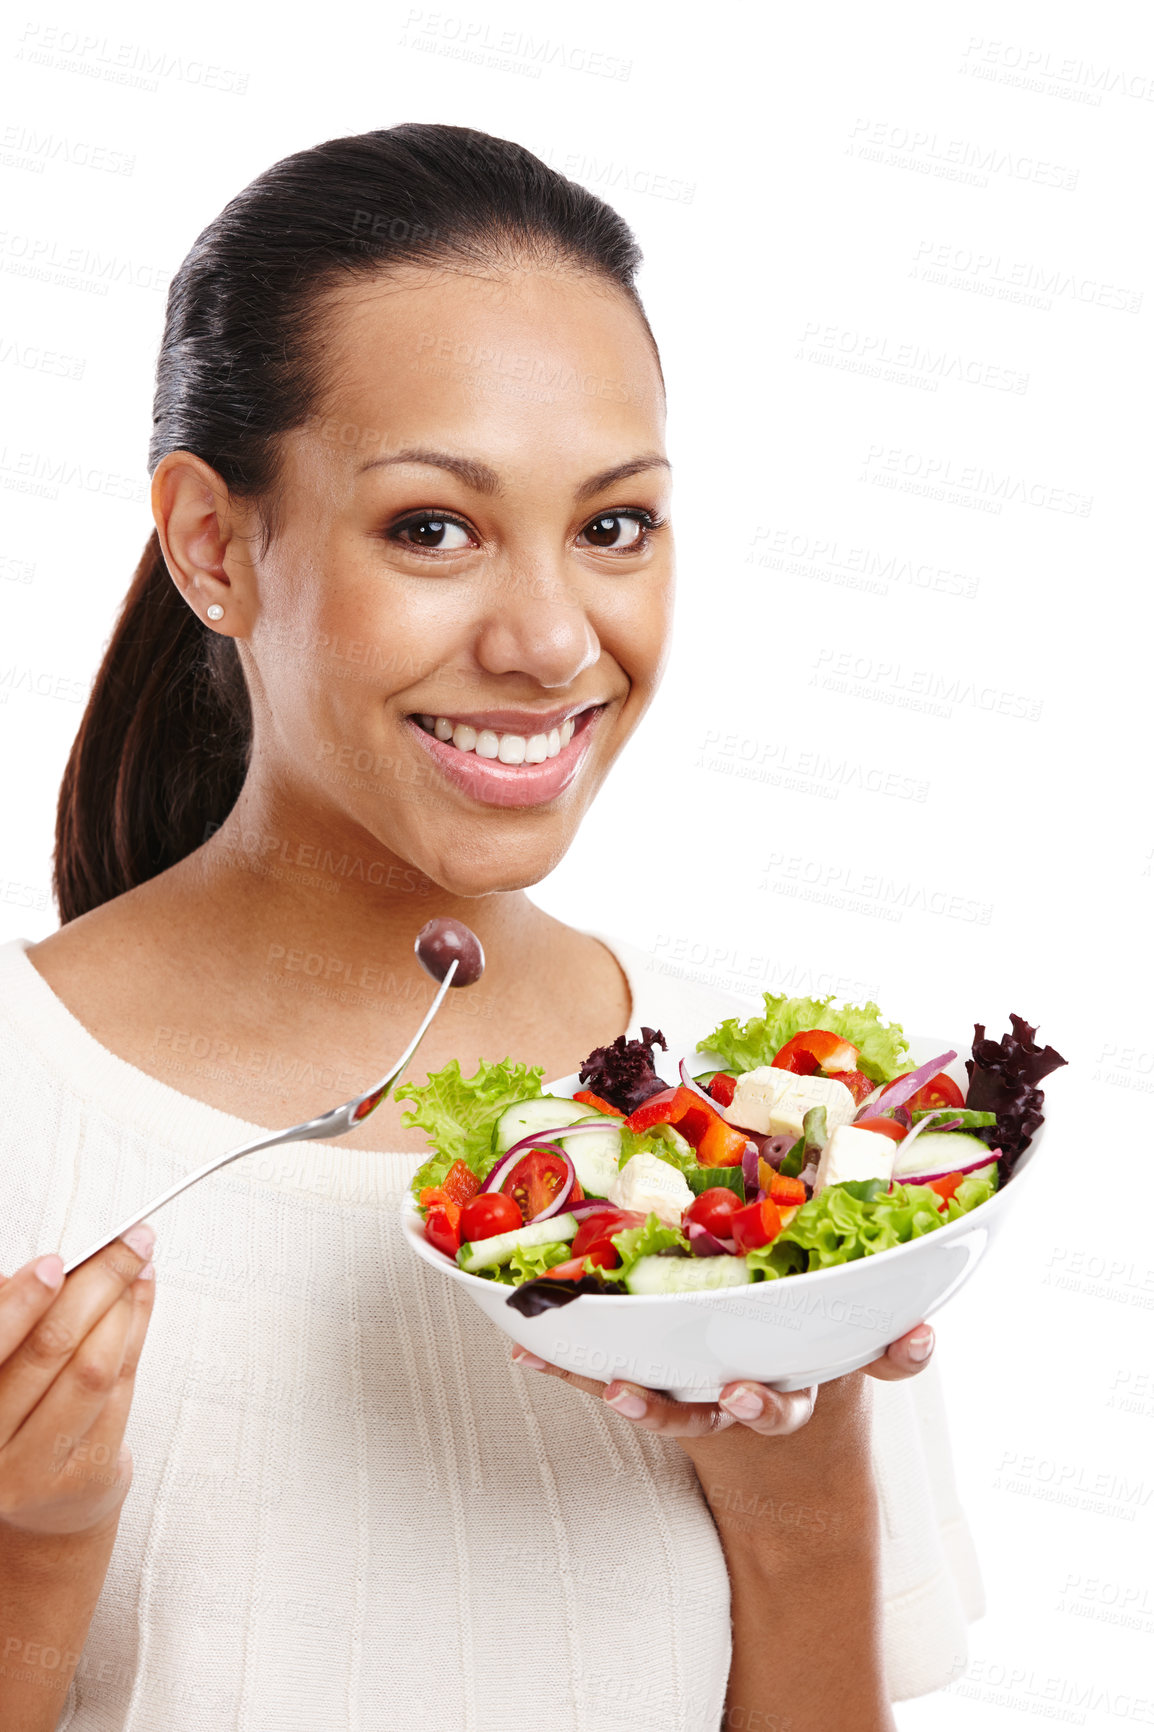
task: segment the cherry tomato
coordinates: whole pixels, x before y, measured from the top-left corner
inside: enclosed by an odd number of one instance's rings
[[[615,1267],[620,1260],[615,1248],[598,1244],[580,1257],[575,1257],[543,1271],[543,1278],[566,1279],[579,1279],[586,1274],[585,1263],[586,1257],[596,1265],[607,1268]]]
[[[718,1072],[711,1079],[708,1085],[708,1091],[712,1098],[722,1106],[727,1106],[731,1104],[736,1088],[736,1077],[728,1073]]]
[[[463,1160],[458,1159],[453,1162],[441,1184],[441,1189],[446,1197],[458,1205],[462,1205],[471,1198],[477,1195],[481,1188],[481,1181]]]
[[[514,1199],[501,1192],[484,1192],[469,1199],[461,1208],[460,1221],[460,1235],[462,1242],[470,1242],[517,1230],[524,1224],[520,1209]]]
[[[431,1207],[426,1217],[424,1227],[426,1239],[437,1249],[454,1260],[460,1244],[459,1213],[456,1205],[446,1204]]]
[[[909,1132],[894,1119],[881,1116],[870,1117],[855,1121],[853,1129],[864,1130],[889,1137],[896,1143],[902,1141]]]
[[[783,1224],[776,1204],[769,1197],[740,1207],[731,1218],[731,1234],[739,1254],[761,1247],[772,1241],[782,1229]]]
[[[773,1067],[805,1075],[815,1074],[819,1068],[827,1074],[855,1069],[859,1049],[840,1036],[820,1028],[800,1032],[782,1047],[772,1061]]]
[[[873,1081],[858,1070],[826,1072],[830,1079],[838,1081],[850,1089],[856,1105],[860,1106],[876,1086]]]
[[[520,1209],[524,1223],[531,1221],[554,1200],[567,1181],[568,1169],[563,1158],[549,1149],[531,1147],[511,1170],[501,1187],[501,1193],[513,1199]]]
[[[961,1089],[947,1073],[942,1072],[929,1079],[906,1104],[911,1111],[944,1107],[961,1108],[964,1104],[964,1099]]]
[[[683,1222],[691,1221],[700,1225],[717,1238],[730,1238],[733,1215],[743,1206],[735,1192],[727,1187],[720,1186],[708,1188],[697,1195],[691,1204],[686,1207],[683,1214]]]

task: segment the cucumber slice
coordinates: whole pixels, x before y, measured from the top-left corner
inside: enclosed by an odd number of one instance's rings
[[[910,1114],[914,1125],[930,1116],[942,1116],[946,1121],[956,1119],[960,1121],[957,1129],[964,1130],[993,1126],[996,1122],[997,1115],[992,1112],[963,1108],[952,1109],[932,1108],[915,1110]]]
[[[753,1278],[744,1257],[722,1255],[705,1258],[648,1255],[640,1258],[626,1276],[624,1284],[628,1292],[638,1295],[650,1295],[705,1291],[739,1286],[751,1283]]]
[[[610,1186],[617,1176],[621,1144],[620,1132],[613,1120],[604,1114],[594,1113],[577,1122],[584,1124],[601,1121],[605,1128],[601,1134],[588,1131],[570,1138],[558,1137],[557,1142],[571,1158],[580,1185],[587,1196],[608,1197]]]
[[[989,1147],[983,1140],[965,1132],[936,1132],[928,1131],[916,1137],[903,1163],[903,1143],[897,1144],[892,1179],[896,1182],[915,1182],[919,1174],[943,1173],[969,1166],[981,1157],[990,1157]]]
[[[557,1216],[530,1224],[505,1234],[498,1234],[484,1240],[463,1243],[457,1253],[456,1262],[466,1272],[473,1273],[508,1262],[517,1248],[569,1241],[575,1237],[578,1223],[574,1215],[568,1212],[561,1212]]]
[[[499,1154],[504,1154],[524,1137],[565,1125],[571,1125],[588,1115],[586,1106],[566,1098],[546,1095],[525,1099],[507,1108],[495,1122],[492,1149]]]

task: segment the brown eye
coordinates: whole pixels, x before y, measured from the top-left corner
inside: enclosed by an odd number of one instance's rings
[[[610,513],[597,517],[581,532],[593,546],[618,551],[640,547],[644,540],[644,526],[637,518],[619,513]]]
[[[403,544],[428,550],[455,551],[470,545],[469,536],[461,524],[447,518],[430,516],[420,519],[414,519],[398,526],[395,532]]]

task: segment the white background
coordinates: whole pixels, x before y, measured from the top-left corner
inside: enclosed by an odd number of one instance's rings
[[[112,618],[150,527],[144,466],[165,287],[195,236],[232,194],[276,158],[325,138],[416,119],[469,124],[519,141],[612,201],[635,227],[647,260],[641,281],[669,384],[680,572],[678,646],[661,696],[541,902],[576,925],[608,928],[732,989],[874,996],[909,1028],[959,1037],[1020,1011],[1071,1061],[1050,1084],[1049,1178],[1011,1240],[939,1320],[959,1475],[985,1568],[990,1612],[973,1630],[968,1671],[943,1693],[899,1709],[902,1728],[1003,1728],[1041,1717],[1094,1728],[1153,1723],[1154,1351],[1149,1138],[1137,1114],[1154,1089],[1154,1039],[1145,966],[1154,878],[1150,785],[1149,418],[1154,33],[1136,6],[921,5],[696,8],[681,19],[630,3],[447,12],[336,0],[298,23],[211,0],[189,12],[106,4],[15,12],[0,39],[4,85],[0,481],[5,491],[0,550],[0,939],[51,931],[50,849],[57,782]]]

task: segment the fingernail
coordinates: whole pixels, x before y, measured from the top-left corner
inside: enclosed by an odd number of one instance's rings
[[[139,1273],[137,1279],[143,1281],[148,1281],[154,1279],[155,1273],[154,1263],[150,1260],[146,1265]]]
[[[146,1223],[139,1223],[121,1235],[122,1241],[141,1258],[148,1260],[155,1244],[155,1231]]]
[[[57,1254],[50,1254],[41,1258],[34,1264],[33,1271],[37,1279],[51,1291],[57,1290],[62,1284],[64,1276],[62,1259]]]
[[[607,1403],[623,1416],[632,1419],[638,1419],[646,1413],[647,1402],[638,1394],[628,1389],[622,1389],[613,1395],[604,1397]]]
[[[932,1350],[934,1342],[933,1330],[928,1328],[918,1331],[910,1337],[907,1343],[908,1356],[916,1362],[921,1362],[928,1358]]]
[[[514,1362],[528,1369],[543,1369],[546,1363],[543,1359],[523,1348],[517,1346],[512,1355]]]
[[[762,1412],[763,1406],[762,1398],[750,1389],[742,1388],[729,1395],[721,1398],[719,1404],[728,1412],[738,1419],[749,1419],[757,1416]]]

